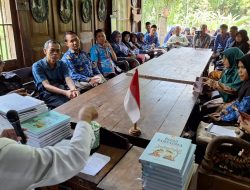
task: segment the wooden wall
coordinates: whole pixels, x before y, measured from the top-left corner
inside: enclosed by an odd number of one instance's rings
[[[73,5],[73,9],[72,20],[66,24],[61,21],[59,14],[59,10],[58,5],[60,0],[48,0],[49,8],[49,12],[48,19],[41,23],[36,22],[33,18],[31,12],[29,4],[29,0],[16,0],[16,7],[19,26],[20,31],[21,43],[22,49],[17,51],[23,51],[23,62],[22,66],[30,66],[36,61],[44,57],[43,50],[43,46],[45,41],[49,39],[54,39],[60,42],[63,47],[63,51],[66,51],[67,49],[64,44],[63,36],[66,31],[72,31],[76,32],[79,36],[82,42],[82,48],[88,52],[93,43],[93,34],[96,29],[100,28],[104,30],[108,36],[112,32],[110,31],[110,16],[112,9],[112,0],[106,0],[107,8],[107,16],[104,22],[99,21],[97,16],[98,4],[99,0],[91,0],[92,6],[92,18],[88,23],[84,23],[81,17],[81,0],[72,0]]]

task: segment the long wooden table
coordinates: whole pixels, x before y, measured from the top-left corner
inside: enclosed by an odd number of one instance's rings
[[[150,140],[157,131],[164,132],[173,135],[180,136],[185,126],[196,101],[197,97],[192,94],[192,85],[187,84],[175,83],[164,81],[139,78],[141,98],[141,118],[138,122],[138,126],[142,129],[142,135],[137,139],[143,139]],[[122,134],[129,135],[129,128],[133,126],[133,125],[124,109],[123,102],[132,77],[122,74],[117,77],[110,80],[106,83],[91,90],[55,109],[57,111],[61,113],[66,114],[72,117],[73,121],[77,121],[78,112],[83,106],[92,105],[97,108],[99,115],[98,122],[104,127],[112,131],[118,132]]]
[[[207,66],[212,53],[211,49],[197,49],[185,47],[175,48],[157,58],[150,60],[144,64],[143,64],[138,67],[139,75],[140,77],[152,79],[162,80],[176,82],[180,83],[193,84],[197,76],[202,76]],[[132,75],[135,69],[134,69],[130,71],[129,70],[128,75]]]

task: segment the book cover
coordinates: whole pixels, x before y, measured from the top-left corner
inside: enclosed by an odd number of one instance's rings
[[[166,134],[160,133],[156,133],[142,154],[139,159],[142,162],[148,162],[162,166],[163,166],[171,170],[173,170],[179,173],[182,173],[184,169],[185,163],[186,160],[191,146],[191,141],[190,139],[186,139],[179,137],[173,136]]]
[[[58,126],[62,124],[60,123],[70,122],[70,117],[66,115],[53,111],[48,111],[50,112],[46,112],[27,120],[22,123],[21,124],[22,127],[28,129],[28,133],[31,133],[35,135],[38,135],[52,129],[57,127]]]

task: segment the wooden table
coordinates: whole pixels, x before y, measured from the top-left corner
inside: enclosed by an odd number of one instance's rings
[[[109,190],[141,190],[142,188],[142,183],[140,179],[141,177],[141,165],[139,162],[139,158],[142,153],[144,149],[134,146],[129,150],[129,151],[115,167],[109,173],[99,184],[96,189]]]
[[[157,58],[150,60],[143,64],[138,67],[139,76],[145,78],[161,80],[177,82],[180,83],[193,84],[197,76],[202,76],[202,75],[206,68],[209,60],[213,52],[209,49],[197,49],[185,47],[175,48]],[[132,75],[135,69],[134,69],[130,71],[129,70],[128,75]]]
[[[80,173],[76,176],[67,181],[63,184],[63,186],[70,187],[73,189],[96,189],[96,188],[99,183],[112,169],[118,162],[122,159],[129,149],[122,149],[110,146],[105,145],[101,145],[97,152],[105,155],[110,157],[111,159],[108,163],[97,175],[93,176],[82,173]]]
[[[142,190],[142,181],[140,180],[141,176],[141,165],[139,162],[139,158],[142,153],[144,149],[134,146],[127,153],[123,158],[109,173],[99,184],[96,189],[103,190],[121,190],[119,189],[128,190]],[[196,190],[197,180],[197,169],[198,165],[196,163],[194,167],[195,167],[191,182],[190,182],[188,190]]]
[[[138,126],[142,129],[142,135],[137,139],[143,139],[150,140],[157,131],[164,132],[173,135],[180,136],[183,130],[192,110],[197,99],[197,97],[193,95],[192,85],[179,83],[175,83],[164,81],[140,78],[141,108],[141,118],[138,122]],[[94,105],[97,109],[99,113],[99,117],[97,121],[103,126],[110,130],[123,134],[128,135],[129,128],[133,126],[127,114],[124,109],[123,103],[125,95],[128,89],[132,77],[122,74],[117,77],[110,80],[106,83],[99,86],[87,92],[59,107],[55,110],[61,113],[66,114],[72,117],[73,121],[77,121],[78,112],[82,106],[90,105]]]

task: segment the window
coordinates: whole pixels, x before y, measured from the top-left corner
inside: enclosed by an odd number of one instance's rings
[[[112,6],[113,11],[113,15],[111,15],[111,27],[112,31],[117,30],[121,32],[128,30],[129,31],[131,30],[130,21],[130,13],[131,8],[130,1],[126,1],[122,0],[123,1],[113,0],[112,2],[113,4],[113,8]]]
[[[10,1],[8,0],[1,0],[0,3],[0,59],[3,60],[7,60],[16,59],[16,53],[14,37],[12,22],[10,7]]]

